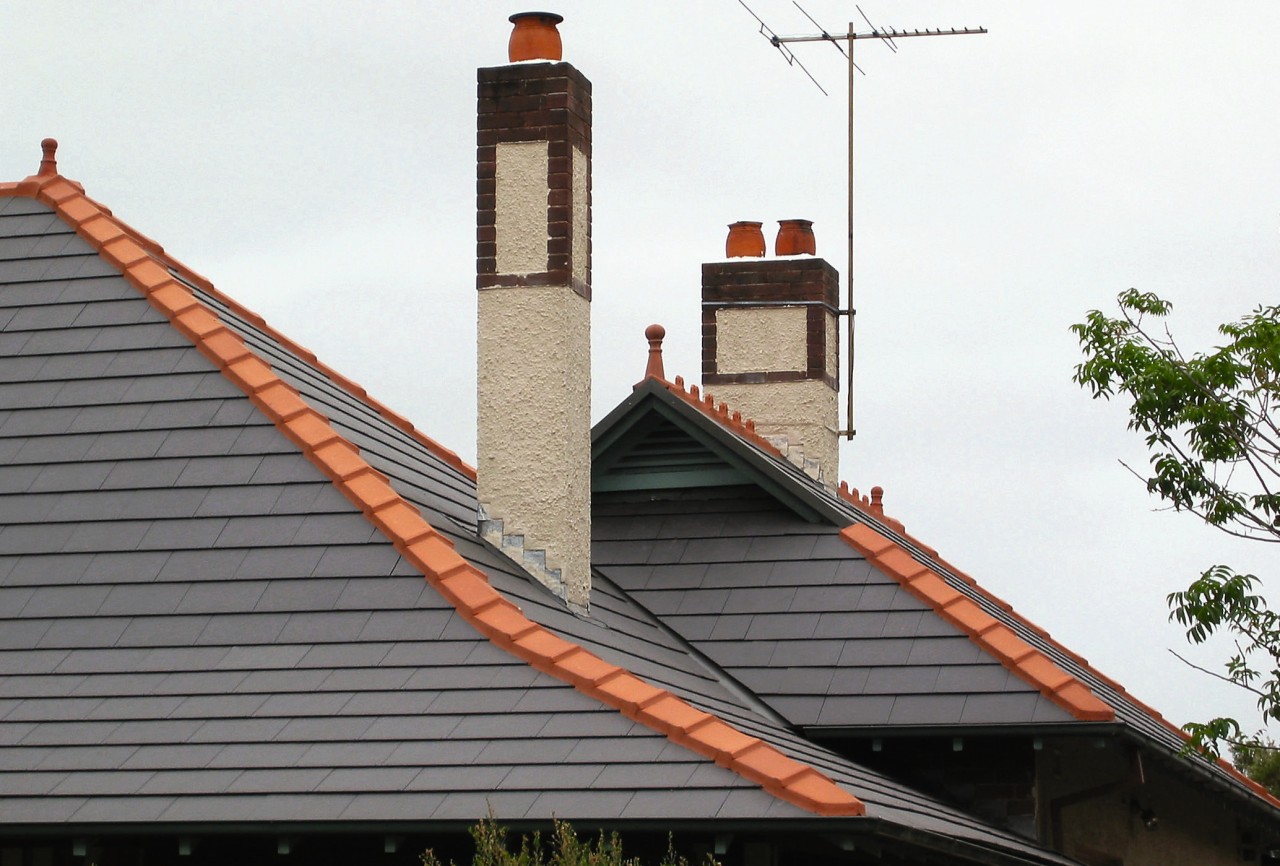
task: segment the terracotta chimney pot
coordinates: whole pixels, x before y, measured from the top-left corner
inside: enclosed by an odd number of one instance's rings
[[[726,258],[752,257],[759,258],[765,255],[765,242],[760,222],[740,221],[728,225],[729,232],[726,242]]]
[[[556,26],[563,21],[563,16],[554,13],[540,12],[525,12],[512,15],[509,20],[515,25],[509,40],[508,49],[509,61],[513,63],[523,61],[535,60],[560,61],[563,53],[561,37]]]
[[[779,221],[779,229],[775,242],[775,254],[779,256],[789,256],[803,254],[816,255],[816,243],[811,221],[802,219],[786,219]]]

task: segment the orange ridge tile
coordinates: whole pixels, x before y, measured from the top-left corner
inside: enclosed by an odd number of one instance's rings
[[[852,547],[864,555],[870,563],[934,609],[939,615],[969,635],[970,639],[1035,688],[1047,699],[1082,721],[1108,721],[1114,719],[1115,712],[1082,682],[1059,667],[1006,626],[985,612],[973,601],[964,597],[935,571],[916,560],[907,549],[890,538],[863,524],[854,524],[841,531],[841,537]]]
[[[782,459],[786,459],[780,450],[765,438],[756,432],[754,421],[743,419],[740,412],[730,412],[729,407],[723,401],[718,404],[710,393],[700,396],[698,385],[691,386],[686,390],[683,377],[677,376],[674,382],[653,376],[654,380],[714,421],[764,450]]]
[[[379,528],[408,560],[422,571],[427,581],[491,642],[703,756],[717,761],[783,800],[818,815],[863,815],[864,804],[825,775],[663,690],[561,638],[531,620],[489,585],[487,577],[468,562],[360,456],[358,448],[343,438],[288,385],[270,370],[254,365],[233,344],[242,341],[178,283],[162,279],[151,256],[120,265],[129,255],[116,262],[123,275],[200,350],[221,360],[221,369],[290,440],[303,444],[303,453],[355,505],[368,515],[386,515]],[[84,195],[83,188],[56,174],[0,190],[11,195],[22,194],[40,199],[55,209],[64,221],[82,223],[105,217],[114,220],[111,213]],[[247,318],[253,316],[182,265],[166,257],[160,264],[183,275]],[[442,449],[401,418],[402,426],[438,455]],[[292,351],[295,345],[276,332],[271,336]],[[474,470],[453,456],[456,466],[474,478]],[[322,370],[349,389],[351,384],[322,366]],[[90,236],[87,241],[101,253],[102,245]],[[160,246],[148,241],[147,249],[158,251]],[[141,236],[117,221],[131,236]]]

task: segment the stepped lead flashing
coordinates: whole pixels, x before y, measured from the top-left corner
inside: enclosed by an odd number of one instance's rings
[[[451,542],[437,531],[390,486],[389,479],[366,462],[355,445],[343,437],[189,290],[171,271],[209,291],[241,314],[242,308],[214,290],[208,282],[164,254],[162,250],[84,194],[82,186],[55,173],[35,175],[17,183],[0,184],[0,196],[31,198],[50,207],[136,288],[278,427],[393,544],[477,631],[499,647],[678,743],[752,781],[779,799],[820,816],[864,816],[865,805],[825,775],[755,737],[616,666],[534,622],[489,584],[486,576],[455,551]],[[243,310],[254,322],[262,319]]]

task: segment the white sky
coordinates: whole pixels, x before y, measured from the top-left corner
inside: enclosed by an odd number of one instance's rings
[[[1174,326],[1192,345],[1207,346],[1213,324],[1275,299],[1280,259],[1280,50],[1280,4],[943,2],[866,0],[862,7],[878,25],[903,28],[987,26],[989,36],[901,40],[897,56],[875,42],[859,43],[857,94],[857,431],[842,453],[842,476],[858,487],[885,486],[887,510],[926,542],[1177,723],[1223,711],[1248,715],[1252,701],[1182,666],[1166,650],[1184,650],[1179,629],[1166,623],[1164,596],[1219,560],[1269,575],[1275,558],[1157,507],[1116,461],[1145,462],[1122,408],[1093,402],[1069,380],[1079,356],[1068,326],[1130,286],[1156,291],[1176,302]],[[37,170],[41,137],[60,139],[60,168],[121,217],[470,461],[474,459],[474,67],[503,64],[514,3],[49,2],[0,6],[0,31],[10,35],[0,61],[0,179],[17,180]],[[727,222],[763,220],[771,242],[777,218],[814,219],[820,251],[844,272],[845,97],[843,59],[826,44],[794,48],[832,95],[827,97],[783,62],[736,0],[630,3],[559,0],[566,57],[594,81],[594,417],[621,401],[644,370],[646,324],[665,324],[667,375],[698,379],[700,262],[721,258]],[[814,31],[788,0],[752,0],[751,7],[781,35]],[[806,0],[805,9],[834,32],[859,19],[852,3]]]

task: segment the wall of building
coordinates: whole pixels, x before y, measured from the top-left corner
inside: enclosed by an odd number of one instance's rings
[[[1194,785],[1149,758],[1141,764],[1141,782],[1128,745],[1114,739],[1066,738],[1046,741],[1037,753],[1037,821],[1044,841],[1060,840],[1063,852],[1091,866],[1222,866],[1259,861],[1242,859],[1236,815],[1230,800]],[[1063,800],[1108,785],[1114,787],[1083,800]]]

